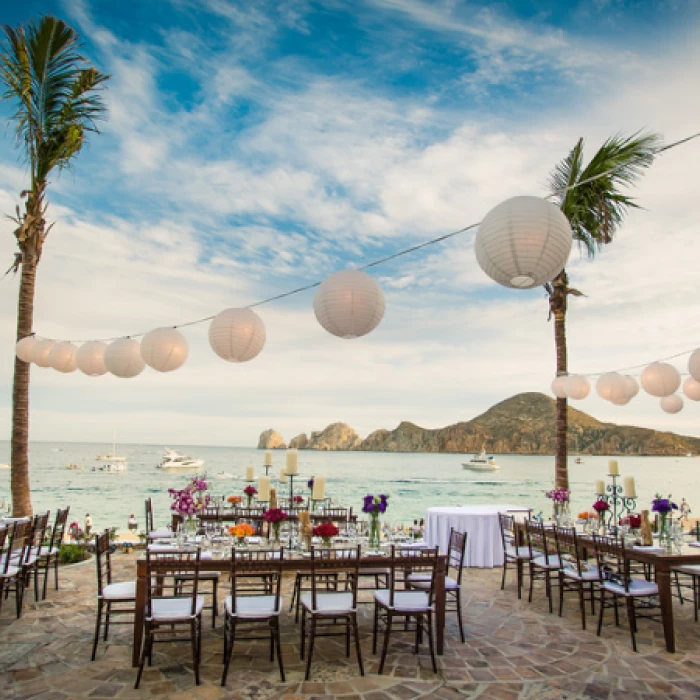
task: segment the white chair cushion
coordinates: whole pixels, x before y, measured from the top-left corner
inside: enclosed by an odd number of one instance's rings
[[[43,558],[56,555],[58,552],[58,548],[54,547],[50,547],[46,546],[47,547],[41,547],[40,553],[40,557]],[[39,548],[35,547],[32,547],[31,552],[34,556],[39,555]]]
[[[409,575],[407,579],[410,583],[412,587],[419,588],[429,588],[432,578],[430,574],[424,573],[417,573]],[[456,590],[460,588],[460,586],[455,579],[449,577],[445,577],[445,590]]]
[[[505,551],[505,552],[508,557],[522,559],[530,559],[530,554],[529,547],[523,546],[516,547],[512,545],[507,545]]]
[[[396,591],[394,594],[394,606],[391,608],[390,603],[390,590],[385,589],[376,591],[375,590],[374,597],[377,602],[385,607],[390,608],[397,611],[408,612],[419,612],[433,609],[429,604],[429,598],[427,593],[423,591]]]
[[[136,580],[131,581],[117,582],[108,585],[104,587],[102,596],[104,600],[135,600],[136,594]]]
[[[642,579],[632,579],[629,586],[629,592],[626,592],[624,585],[618,584],[611,581],[605,581],[602,586],[607,590],[618,595],[625,596],[649,596],[658,594],[658,587],[656,583],[647,581]]]
[[[344,615],[355,611],[353,604],[353,597],[351,592],[343,592],[317,593],[316,597],[317,609],[312,609],[312,594],[310,592],[301,594],[301,604],[308,610],[316,614],[327,615]]]
[[[4,563],[0,568],[0,577],[7,578],[11,578],[17,575],[20,570],[18,566],[9,565],[7,571],[4,571]]]
[[[265,618],[279,615],[283,604],[282,598],[280,597],[279,604],[279,608],[275,609],[275,595],[261,595],[259,596],[237,596],[235,616],[241,618]],[[225,598],[225,609],[228,615],[234,616],[232,605],[232,596],[230,595]]]
[[[576,568],[574,568],[567,566],[562,569],[564,575],[568,578],[585,581],[594,581],[599,580],[599,571],[597,566],[592,566],[587,570],[582,571],[580,576]]]
[[[188,597],[178,597],[176,598],[169,598],[157,599],[152,601],[153,620],[160,622],[168,622],[189,621],[191,617],[192,598]],[[195,615],[200,615],[204,607],[204,598],[198,595],[196,601]]]
[[[532,565],[540,568],[544,568],[552,570],[557,570],[561,568],[561,563],[558,555],[551,554],[545,557],[544,555],[536,557],[531,560]]]
[[[21,561],[24,566],[31,566],[35,564],[37,560],[36,555],[31,553],[31,550],[28,555],[25,551],[25,553],[17,552],[10,555],[10,560],[13,564],[17,565],[21,557]],[[4,562],[4,557],[3,558],[3,564]]]
[[[173,533],[169,530],[155,530],[148,533],[147,538],[150,539],[158,539],[173,538]]]
[[[674,568],[674,572],[675,571],[693,576],[700,576],[700,565],[683,565]]]

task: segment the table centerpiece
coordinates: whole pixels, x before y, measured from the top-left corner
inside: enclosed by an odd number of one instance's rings
[[[380,529],[379,518],[381,514],[385,513],[388,506],[388,496],[383,494],[375,496],[369,494],[364,497],[362,511],[370,516],[369,543],[369,548],[375,551],[379,549],[380,543]]]

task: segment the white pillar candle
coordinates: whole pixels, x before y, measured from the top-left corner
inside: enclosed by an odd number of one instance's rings
[[[609,460],[609,475],[612,476],[619,476],[619,471],[618,464],[617,460]]]
[[[325,486],[326,478],[323,476],[317,476],[314,480],[314,484],[312,492],[312,500],[320,500],[324,499],[325,493]]]
[[[595,492],[597,495],[606,493],[605,492],[605,486],[603,480],[596,480]]]
[[[270,484],[271,486],[270,478],[266,476],[260,476],[258,480],[258,501],[270,501]]]
[[[254,470],[253,466],[247,466],[246,469],[246,481],[249,482],[253,482],[254,480]]]
[[[636,498],[636,490],[634,477],[625,477],[623,481],[624,495],[626,498],[630,498],[632,499]]]
[[[264,465],[267,466],[271,466],[272,464],[272,454],[269,450],[265,452],[264,461]]]
[[[287,483],[287,475],[284,467],[283,466],[280,470],[280,483]]]
[[[292,448],[292,449],[287,450],[286,457],[286,470],[287,474],[294,475],[298,474],[298,455],[296,449]]]

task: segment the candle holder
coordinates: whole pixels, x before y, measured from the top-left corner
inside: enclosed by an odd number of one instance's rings
[[[270,464],[264,464],[265,471],[265,475],[268,476],[269,476],[269,469],[273,466]]]
[[[608,529],[617,534],[618,530],[618,509],[620,517],[626,513],[629,514],[636,510],[636,499],[624,495],[623,487],[617,484],[617,480],[621,477],[611,473],[610,477],[613,482],[606,487],[606,492],[598,495],[600,499],[608,503],[610,507],[607,512],[607,523]]]
[[[294,477],[299,475],[295,474],[288,473],[287,476],[289,483],[289,507],[288,509],[290,512],[293,506],[294,488]],[[288,546],[291,551],[293,548],[293,537],[294,523],[290,516],[289,525],[289,535]]]

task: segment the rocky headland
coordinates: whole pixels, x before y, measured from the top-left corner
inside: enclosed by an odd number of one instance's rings
[[[480,452],[484,444],[489,452],[519,454],[553,454],[555,443],[555,400],[539,393],[523,393],[502,401],[474,419],[437,429],[426,429],[409,422],[402,422],[393,430],[381,429],[373,432],[363,440],[350,426],[343,423],[333,423],[322,430],[296,436],[289,443],[289,447],[317,450],[350,450],[396,452],[430,452],[463,453]],[[573,454],[604,455],[671,455],[700,454],[700,438],[685,436],[632,426],[604,423],[581,411],[569,407],[569,451]],[[277,431],[270,429],[260,435],[258,449],[278,449],[288,447]]]

